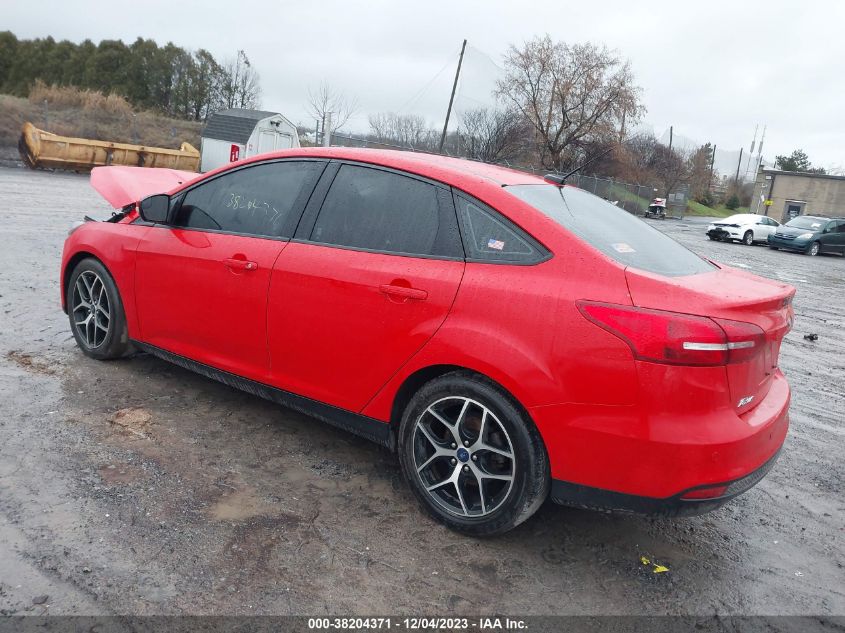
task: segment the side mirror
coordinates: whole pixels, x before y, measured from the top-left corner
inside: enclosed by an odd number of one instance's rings
[[[169,220],[170,200],[169,196],[165,194],[157,194],[148,197],[142,200],[139,206],[139,212],[142,219],[148,222],[167,224]]]

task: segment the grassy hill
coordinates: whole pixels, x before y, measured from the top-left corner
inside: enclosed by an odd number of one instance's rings
[[[126,100],[116,95],[106,96],[98,92],[62,87],[47,87],[42,85],[34,87],[28,99],[0,94],[0,146],[16,147],[23,123],[28,120],[37,127],[56,134],[107,141],[129,143],[177,149],[182,143],[187,141],[199,149],[201,123],[171,118],[149,111],[134,111]]]
[[[719,217],[728,217],[735,214],[749,213],[749,207],[740,207],[734,210],[728,209],[723,205],[719,205],[715,207],[710,207],[694,201],[687,202],[687,211],[685,215],[690,216]]]

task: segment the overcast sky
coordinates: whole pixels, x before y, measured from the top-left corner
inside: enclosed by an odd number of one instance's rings
[[[458,111],[487,103],[507,46],[547,32],[556,40],[603,42],[630,59],[647,108],[643,124],[660,135],[672,124],[677,134],[726,149],[749,149],[756,124],[769,125],[763,154],[767,159],[803,147],[814,163],[830,168],[845,168],[845,35],[845,2],[667,1],[541,2],[516,0],[393,2],[217,0],[191,1],[3,0],[1,28],[24,38],[48,36],[69,40],[119,38],[129,43],[139,35],[189,48],[207,48],[220,60],[243,48],[261,75],[263,109],[278,110],[295,122],[309,123],[305,108],[308,91],[322,80],[358,99],[360,111],[348,128],[367,132],[367,114],[382,111],[422,114],[435,128],[442,125],[461,40],[467,38],[470,46],[457,102]]]

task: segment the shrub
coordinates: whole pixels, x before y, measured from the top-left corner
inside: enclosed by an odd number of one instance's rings
[[[696,197],[696,201],[706,206],[710,207],[714,207],[715,200],[710,192],[708,191]]]
[[[740,205],[740,199],[736,193],[732,193],[727,199],[725,203],[725,207],[731,210],[736,210]]]
[[[45,101],[53,107],[72,107],[115,114],[132,115],[132,108],[128,101],[123,97],[114,93],[107,95],[97,91],[85,90],[70,86],[47,85],[39,79],[34,84],[30,90],[28,100],[34,105],[40,105]]]

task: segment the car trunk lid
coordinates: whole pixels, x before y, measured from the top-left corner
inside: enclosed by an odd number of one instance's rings
[[[631,300],[636,307],[671,311],[708,317],[717,321],[726,320],[753,324],[763,331],[764,337],[757,353],[743,358],[740,362],[727,364],[725,368],[733,403],[738,413],[744,413],[758,404],[767,394],[777,368],[781,341],[791,328],[794,316],[792,304],[795,289],[787,284],[767,279],[729,267],[722,266],[712,272],[676,277],[667,277],[630,268],[625,269]]]

